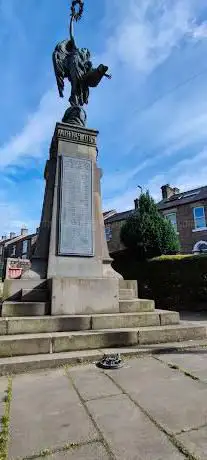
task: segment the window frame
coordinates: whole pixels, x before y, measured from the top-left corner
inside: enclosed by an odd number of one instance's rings
[[[111,241],[112,239],[112,226],[110,225],[105,225],[105,234],[107,243]],[[110,237],[107,237],[107,230],[111,231],[110,232]]]
[[[12,249],[10,255],[11,253],[10,257],[12,258],[16,258],[16,254],[17,246],[16,244],[13,244],[11,248]]]
[[[203,231],[201,230],[206,229],[206,220],[205,209],[204,205],[202,206],[198,206],[193,208],[194,225],[194,229],[198,231]],[[196,210],[198,209],[202,209],[203,211],[203,216],[201,217],[196,217]],[[200,227],[201,226],[197,226],[197,221],[201,220],[204,219],[204,226]]]
[[[23,239],[22,246],[22,258],[26,255],[27,257],[29,244],[29,239],[25,239],[24,241]],[[24,249],[24,243],[28,243],[26,245],[26,252]]]
[[[170,221],[173,226],[174,229],[176,233],[178,233],[178,229],[177,216],[177,212],[175,211],[173,211],[165,214],[165,218],[169,221]],[[171,215],[174,215],[175,217],[175,224],[167,217]]]

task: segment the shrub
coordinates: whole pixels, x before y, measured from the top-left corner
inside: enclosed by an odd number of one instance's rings
[[[157,308],[161,308],[173,310],[207,310],[207,255],[186,255],[164,256],[158,257],[144,262],[140,262],[132,258],[129,252],[125,251],[122,255],[116,256],[113,264],[114,268],[122,274],[125,279],[138,279],[139,297],[155,299]]]
[[[147,191],[147,193],[141,195],[139,201],[139,208],[134,214],[129,217],[121,229],[121,239],[125,246],[131,251],[140,259],[145,259],[150,258],[164,254],[171,254],[179,251],[179,244],[177,236],[171,222],[170,222],[160,214],[156,204]]]

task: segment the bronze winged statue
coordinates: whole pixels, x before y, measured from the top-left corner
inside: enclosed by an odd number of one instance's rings
[[[64,97],[64,79],[68,79],[71,85],[71,94],[69,100],[71,106],[66,112],[63,118],[64,123],[65,122],[82,125],[84,126],[86,121],[86,113],[83,108],[84,104],[88,104],[89,94],[89,87],[97,87],[104,76],[110,79],[112,76],[107,73],[108,67],[102,64],[95,68],[94,69],[91,60],[90,51],[86,48],[78,48],[75,41],[73,27],[74,21],[78,21],[82,16],[84,4],[82,0],[73,0],[71,8],[70,31],[70,36],[69,40],[63,40],[62,42],[58,43],[53,53],[53,62],[56,79],[60,97]],[[76,5],[79,5],[79,11],[76,13]]]

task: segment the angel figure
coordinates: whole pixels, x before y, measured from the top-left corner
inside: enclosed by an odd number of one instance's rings
[[[78,48],[75,42],[73,28],[74,20],[79,20],[81,16],[80,12],[75,14],[75,4],[79,3],[80,8],[84,9],[82,0],[74,0],[72,3],[72,11],[70,23],[70,39],[58,43],[53,53],[53,61],[55,74],[60,97],[63,97],[64,87],[64,79],[68,79],[71,85],[71,94],[69,100],[71,107],[69,110],[71,114],[71,109],[80,109],[84,104],[88,104],[89,94],[89,88],[98,86],[103,77],[104,76],[110,79],[111,75],[107,74],[108,67],[102,64],[97,68],[93,68],[91,60],[90,51],[86,48]]]

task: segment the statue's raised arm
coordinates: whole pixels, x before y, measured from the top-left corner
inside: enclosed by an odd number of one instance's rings
[[[83,13],[84,5],[83,0],[73,0],[71,7],[71,15],[69,29],[69,40],[64,40],[57,45],[53,53],[53,61],[55,74],[60,97],[63,97],[64,87],[64,79],[67,78],[71,84],[71,95],[69,101],[71,105],[64,115],[63,121],[69,123],[85,125],[86,119],[86,113],[82,108],[84,104],[88,104],[89,94],[89,88],[98,86],[103,77],[111,78],[111,75],[107,74],[108,67],[102,64],[97,68],[93,68],[91,60],[90,51],[86,48],[78,48],[75,41],[74,34],[74,23],[81,19]],[[78,4],[78,10],[75,9]]]

